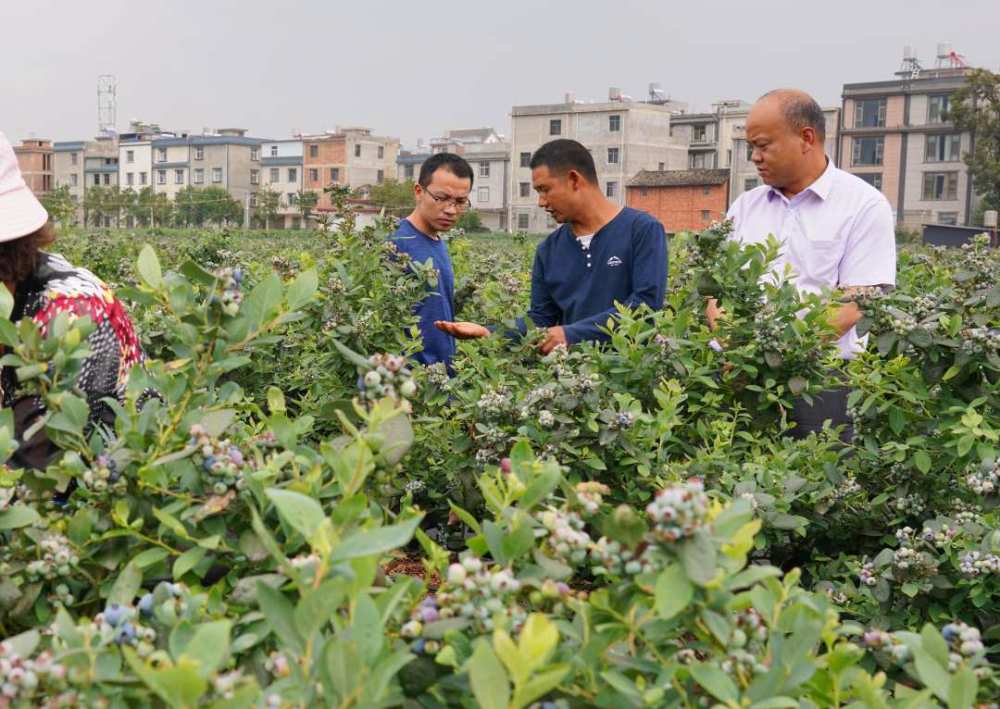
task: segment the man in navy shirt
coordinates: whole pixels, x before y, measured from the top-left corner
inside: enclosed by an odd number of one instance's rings
[[[527,315],[535,326],[547,328],[546,337],[539,349],[545,355],[557,346],[608,339],[602,330],[616,313],[616,302],[633,309],[644,303],[654,310],[662,308],[667,282],[667,251],[665,234],[661,223],[646,213],[629,208],[622,208],[608,199],[600,188],[593,158],[583,145],[573,140],[559,139],[543,145],[531,158],[533,188],[538,192],[538,204],[562,224],[537,247],[532,274],[531,305]],[[476,323],[446,321],[434,323],[441,330],[459,338],[484,337],[491,331]],[[522,320],[520,325],[522,334],[526,329]]]
[[[447,246],[440,235],[454,227],[461,213],[469,207],[469,197],[473,182],[473,172],[469,164],[460,156],[448,153],[439,153],[430,157],[422,164],[417,184],[414,188],[415,206],[411,214],[401,221],[397,230],[390,239],[399,251],[408,254],[414,262],[425,263],[430,259],[437,272],[437,285],[428,288],[429,293],[416,307],[424,349],[414,355],[414,359],[425,365],[442,362],[449,366],[456,350],[454,338],[434,327],[435,321],[454,319],[454,275]]]

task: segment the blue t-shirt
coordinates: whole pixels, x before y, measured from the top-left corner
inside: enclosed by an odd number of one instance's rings
[[[608,223],[594,234],[588,249],[584,249],[568,224],[561,225],[537,247],[532,274],[531,305],[527,315],[537,327],[563,326],[568,344],[591,340],[604,340],[608,337],[600,331],[616,312],[615,301],[634,309],[643,303],[655,310],[662,308],[667,284],[667,244],[662,224],[647,213],[626,207]]]
[[[419,231],[408,220],[403,219],[390,239],[399,251],[408,254],[413,261],[424,264],[430,259],[438,274],[436,289],[428,286],[429,294],[415,306],[414,311],[419,317],[419,325],[424,349],[413,356],[415,360],[425,365],[444,361],[449,367],[456,350],[455,339],[433,326],[436,320],[454,321],[454,274],[446,243],[439,239],[433,239]]]

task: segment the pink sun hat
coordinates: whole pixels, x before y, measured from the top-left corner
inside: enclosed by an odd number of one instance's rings
[[[25,183],[14,150],[6,136],[0,131],[0,242],[11,241],[37,231],[48,221],[48,213]]]

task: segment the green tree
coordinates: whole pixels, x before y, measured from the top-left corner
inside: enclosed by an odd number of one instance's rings
[[[477,211],[470,209],[462,214],[456,222],[456,227],[464,229],[467,232],[476,232],[489,231],[483,225],[480,215]]]
[[[401,182],[389,178],[383,184],[371,186],[369,199],[375,206],[385,209],[386,213],[400,217],[406,216],[412,210],[414,203],[414,182],[409,180]]]
[[[51,219],[60,224],[67,224],[74,220],[76,210],[76,206],[71,197],[68,186],[64,185],[41,197],[40,201],[47,211]]]
[[[99,227],[104,226],[107,217],[113,216],[115,208],[115,198],[111,192],[111,188],[95,185],[86,188],[83,201],[84,207],[84,222]]]
[[[193,226],[201,226],[207,223],[220,224],[237,223],[243,218],[243,206],[224,189],[219,187],[211,187],[200,189],[188,185],[178,192],[174,200],[175,221],[178,225]]]
[[[280,208],[280,204],[281,194],[269,187],[265,187],[257,192],[255,214],[256,218],[262,222],[265,229],[270,229],[271,223],[278,215]]]
[[[981,209],[1000,209],[1000,75],[985,69],[974,69],[967,75],[965,84],[953,94],[947,116],[960,130],[973,132],[974,138],[974,149],[963,156],[968,167],[975,190],[983,199]]]
[[[317,192],[309,190],[303,190],[298,193],[297,198],[297,205],[302,215],[304,228],[308,227],[308,221],[312,215],[312,213],[319,201],[319,196]]]

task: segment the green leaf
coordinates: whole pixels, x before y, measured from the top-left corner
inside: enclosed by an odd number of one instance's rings
[[[695,681],[718,700],[727,703],[736,703],[739,699],[739,690],[732,680],[718,668],[713,665],[698,663],[690,665],[690,672]]]
[[[796,396],[800,395],[808,386],[808,381],[804,378],[800,376],[795,376],[789,379],[788,384],[789,391]]]
[[[318,501],[305,495],[287,490],[275,488],[267,488],[266,493],[267,497],[273,502],[283,520],[300,533],[307,541],[312,539],[319,527],[326,518]]]
[[[568,663],[560,663],[534,675],[525,683],[515,690],[514,706],[521,707],[526,707],[556,688],[569,671],[570,667]]]
[[[925,686],[932,690],[937,697],[943,701],[948,702],[950,686],[950,681],[947,671],[926,651],[921,646],[913,649],[914,662],[918,676]]]
[[[338,562],[350,559],[384,553],[408,544],[422,516],[415,516],[402,522],[393,525],[355,532],[342,541],[333,551],[331,555],[331,561]]]
[[[921,472],[925,474],[929,472],[931,465],[931,460],[926,451],[918,450],[913,454],[913,462],[916,468]]]
[[[978,689],[978,680],[974,672],[968,666],[963,666],[953,675],[950,682],[947,701],[948,709],[969,709],[975,705]]]
[[[14,298],[7,288],[5,284],[0,283],[0,320],[9,320],[14,308]]]
[[[685,570],[689,579],[699,585],[703,586],[715,579],[716,571],[717,550],[709,534],[704,529],[700,529],[695,532],[694,536],[682,543],[680,556]]]
[[[16,504],[0,512],[0,531],[21,528],[33,524],[41,519],[40,515],[33,508],[23,504]]]
[[[281,592],[261,582],[258,581],[256,597],[261,610],[265,616],[271,629],[282,643],[299,655],[304,651],[304,642],[295,625],[292,605]]]
[[[199,675],[207,678],[221,666],[229,653],[231,625],[230,620],[218,620],[199,625],[184,650],[184,654],[199,662]]]
[[[142,583],[143,573],[139,565],[131,560],[125,567],[118,576],[112,586],[107,599],[108,604],[130,605],[134,599]]]
[[[317,273],[313,268],[300,274],[288,288],[286,296],[288,307],[293,310],[297,309],[309,302],[315,294],[318,288],[318,277]]]
[[[179,580],[185,574],[197,565],[205,556],[206,550],[198,545],[190,548],[178,557],[174,563],[172,572],[174,580]]]
[[[923,649],[939,664],[946,668],[949,663],[949,648],[947,643],[939,631],[934,625],[928,623],[923,626],[920,633]]]
[[[669,620],[685,609],[690,603],[694,595],[694,588],[688,579],[683,569],[677,563],[673,563],[661,572],[657,578],[654,594],[656,610],[661,619]]]
[[[476,647],[468,664],[469,678],[473,693],[480,707],[484,709],[508,709],[510,697],[510,687],[506,672],[492,649],[485,640],[481,639],[477,642]]]
[[[557,465],[546,465],[544,469],[528,483],[524,493],[518,501],[518,507],[524,511],[528,511],[540,502],[546,499],[559,483],[562,475]]]
[[[137,266],[138,275],[147,286],[153,289],[158,289],[162,287],[163,283],[163,279],[160,264],[153,248],[147,244],[142,249],[138,257]]]

